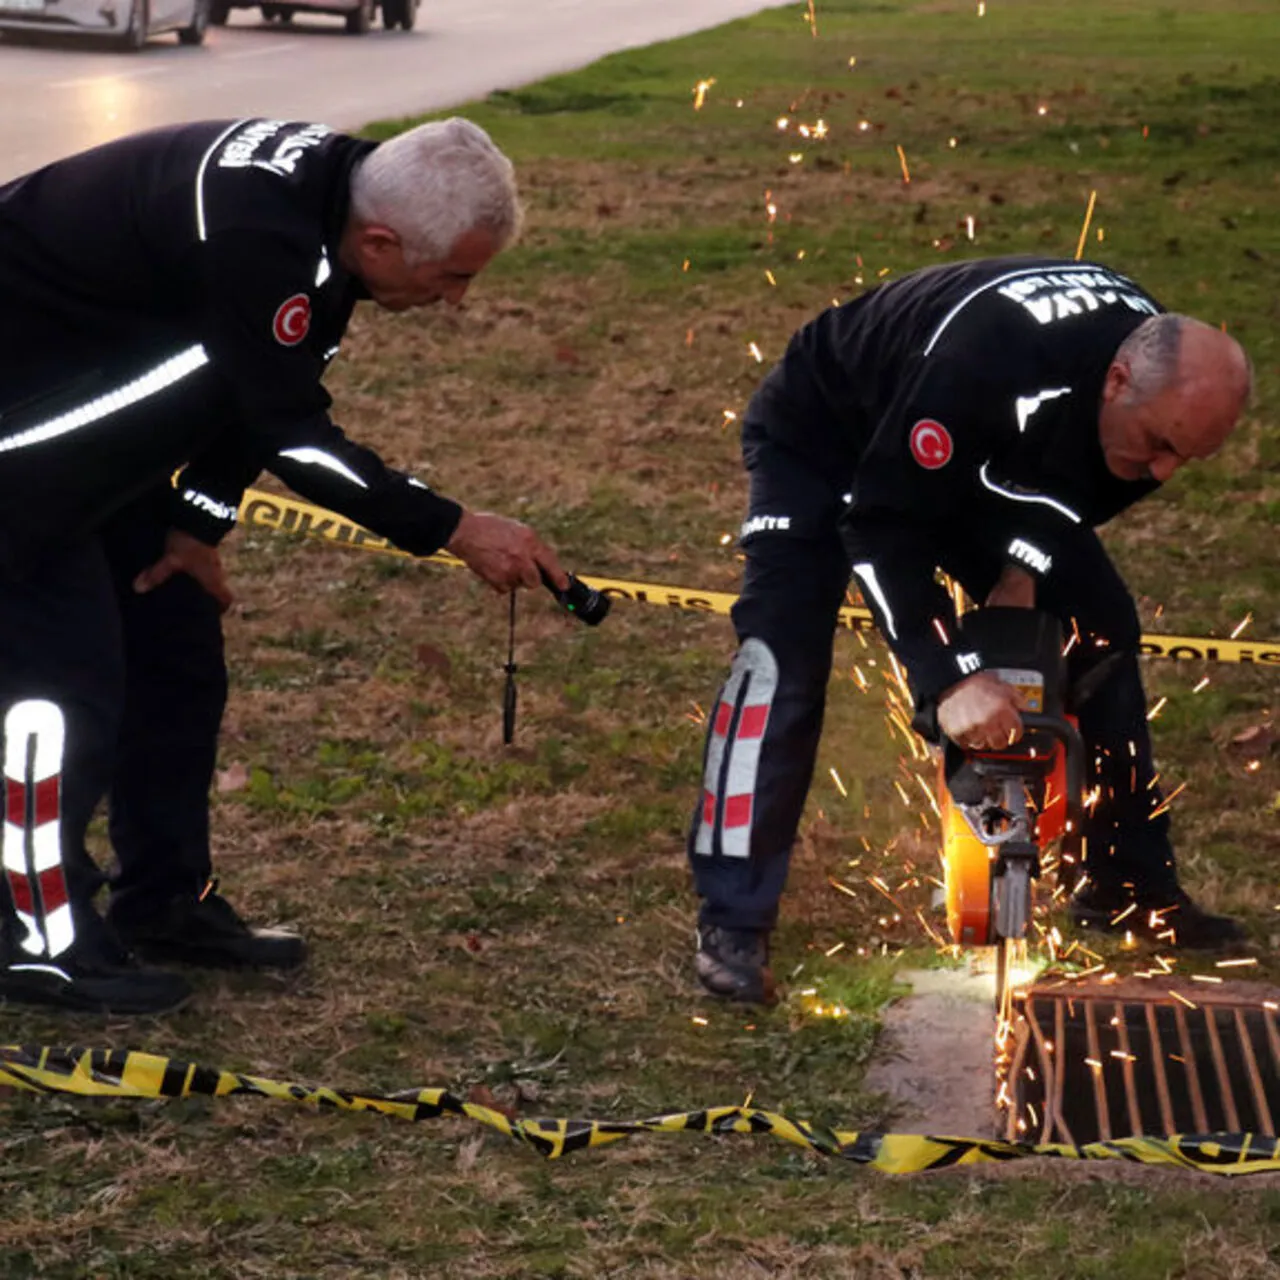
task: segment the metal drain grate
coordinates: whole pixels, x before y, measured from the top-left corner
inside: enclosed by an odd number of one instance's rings
[[[1104,987],[1071,986],[1035,988],[1015,998],[1015,1036],[1007,1082],[1009,1138],[1075,1144],[1126,1136],[1229,1132],[1276,1136],[1275,1118],[1280,1116],[1280,992],[1236,983],[1229,991],[1152,991],[1148,983]]]

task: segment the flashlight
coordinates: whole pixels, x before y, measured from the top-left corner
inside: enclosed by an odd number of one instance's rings
[[[563,608],[587,625],[595,627],[600,624],[608,614],[611,607],[611,599],[603,593],[588,586],[572,574],[568,574],[569,584],[563,591],[557,588],[547,571],[540,567],[539,571],[543,583]]]

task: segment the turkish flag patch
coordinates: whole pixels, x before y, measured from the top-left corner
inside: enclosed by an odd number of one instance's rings
[[[294,346],[303,341],[309,330],[311,319],[311,301],[306,293],[298,293],[285,300],[276,311],[272,324],[273,334],[277,342],[285,346]]]
[[[912,427],[909,438],[912,455],[919,465],[928,470],[935,470],[947,465],[953,453],[953,443],[950,433],[941,423],[931,419],[922,419]]]

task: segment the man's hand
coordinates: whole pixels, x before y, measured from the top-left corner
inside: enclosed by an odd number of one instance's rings
[[[1006,566],[985,600],[986,606],[997,606],[1031,608],[1035,608],[1036,588],[1035,578],[1024,570],[1013,566]]]
[[[458,557],[478,576],[499,592],[508,592],[519,586],[534,588],[541,585],[540,568],[545,570],[557,587],[562,590],[568,586],[568,577],[553,551],[527,526],[513,519],[490,513],[465,512],[445,548]]]
[[[148,593],[178,573],[185,573],[194,578],[201,587],[218,602],[220,612],[225,613],[233,601],[217,549],[180,530],[170,529],[166,537],[165,551],[160,560],[137,575],[132,586],[137,593]]]
[[[998,750],[1010,746],[1022,736],[1023,726],[1019,712],[1022,708],[1022,694],[991,672],[978,672],[966,678],[942,694],[938,701],[938,724],[944,735],[963,748],[974,750]]]

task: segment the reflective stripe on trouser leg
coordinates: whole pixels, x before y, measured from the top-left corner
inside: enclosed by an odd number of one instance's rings
[[[42,700],[26,700],[13,705],[4,720],[5,820],[3,838],[3,862],[17,918],[26,933],[19,941],[22,950],[35,957],[56,958],[74,943],[75,929],[61,858],[60,792],[65,736],[64,715],[55,704]]]
[[[717,852],[729,857],[746,859],[750,853],[754,798],[762,745],[778,683],[778,664],[768,644],[756,637],[742,643],[716,706],[709,733],[701,809],[694,841],[694,852],[709,856]]]

